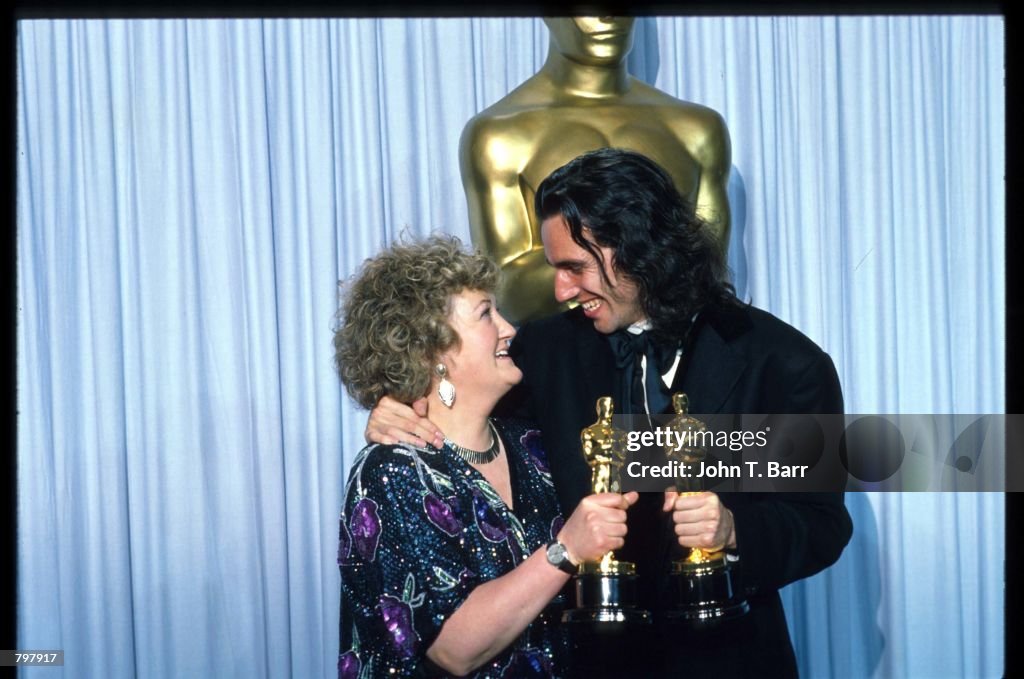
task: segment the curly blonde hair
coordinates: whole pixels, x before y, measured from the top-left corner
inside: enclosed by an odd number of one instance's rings
[[[369,410],[386,394],[406,404],[426,394],[430,386],[432,366],[442,353],[460,344],[458,334],[448,323],[452,296],[466,289],[494,292],[499,282],[500,270],[486,255],[467,253],[458,237],[434,235],[423,241],[397,243],[364,262],[360,270],[343,288],[347,288],[334,336],[335,362],[340,378],[352,398]]]

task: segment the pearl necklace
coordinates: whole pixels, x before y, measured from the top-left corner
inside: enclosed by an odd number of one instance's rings
[[[491,431],[492,437],[491,443],[487,449],[483,451],[478,451],[466,448],[445,437],[444,444],[450,448],[456,455],[468,463],[474,465],[481,465],[489,463],[495,460],[500,454],[499,438],[492,422],[488,419],[488,425]]]

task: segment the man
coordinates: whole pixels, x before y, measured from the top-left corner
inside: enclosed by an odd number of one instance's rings
[[[551,174],[538,188],[535,205],[546,257],[555,270],[554,289],[557,301],[578,303],[573,310],[523,326],[513,342],[513,354],[524,375],[522,386],[504,406],[528,414],[541,428],[562,510],[571,510],[588,491],[589,470],[579,452],[579,430],[590,422],[594,400],[610,393],[631,412],[669,412],[671,393],[686,392],[692,413],[842,413],[842,396],[834,366],[828,356],[800,332],[765,312],[740,303],[727,280],[722,254],[662,167],[637,152],[604,148],[581,156]],[[654,645],[630,656],[658,675],[794,676],[797,667],[777,589],[833,564],[852,535],[852,525],[840,494],[732,493],[724,496],[706,492],[691,496],[645,494],[630,512],[629,533],[621,558],[636,562],[641,577],[643,604],[656,610],[666,601],[668,562],[685,548],[726,549],[731,555],[750,613],[702,632],[659,623],[648,637]],[[436,428],[393,403],[375,410],[367,434],[376,440],[414,435],[434,439]],[[638,389],[635,370],[645,379]]]
[[[501,264],[505,281],[497,297],[504,315],[515,324],[538,319],[560,310],[551,298],[552,270],[545,262],[539,226],[532,209],[535,191],[544,178],[579,154],[601,147],[621,147],[639,151],[664,167],[685,199],[696,206],[696,212],[712,228],[723,250],[728,247],[730,218],[726,191],[730,166],[729,135],[722,117],[710,108],[676,98],[628,74],[625,60],[633,45],[634,17],[545,17],[550,36],[548,57],[539,71],[468,122],[460,139],[459,158],[474,245]]]

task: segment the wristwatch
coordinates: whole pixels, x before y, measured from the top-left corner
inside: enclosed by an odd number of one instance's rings
[[[547,544],[546,556],[548,563],[568,574],[575,576],[577,569],[570,560],[565,546],[556,539]]]

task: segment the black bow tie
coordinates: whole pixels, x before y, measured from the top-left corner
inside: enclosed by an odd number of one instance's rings
[[[646,391],[646,401],[652,413],[661,413],[668,405],[668,391],[661,378],[673,365],[677,352],[677,345],[654,342],[649,332],[631,333],[624,329],[607,336],[615,357],[617,370],[629,381],[623,383],[627,391],[628,403],[622,403],[623,413],[644,413],[647,409],[644,404]],[[642,375],[641,357],[647,356],[647,379],[645,384]]]
[[[631,333],[626,330],[620,330],[608,336],[609,342],[615,355],[617,368],[626,369],[633,365],[633,361],[641,356],[648,356],[648,366],[654,365],[659,376],[664,375],[671,367],[675,360],[678,348],[678,344],[659,343],[652,340],[650,333],[646,331],[637,334]]]

